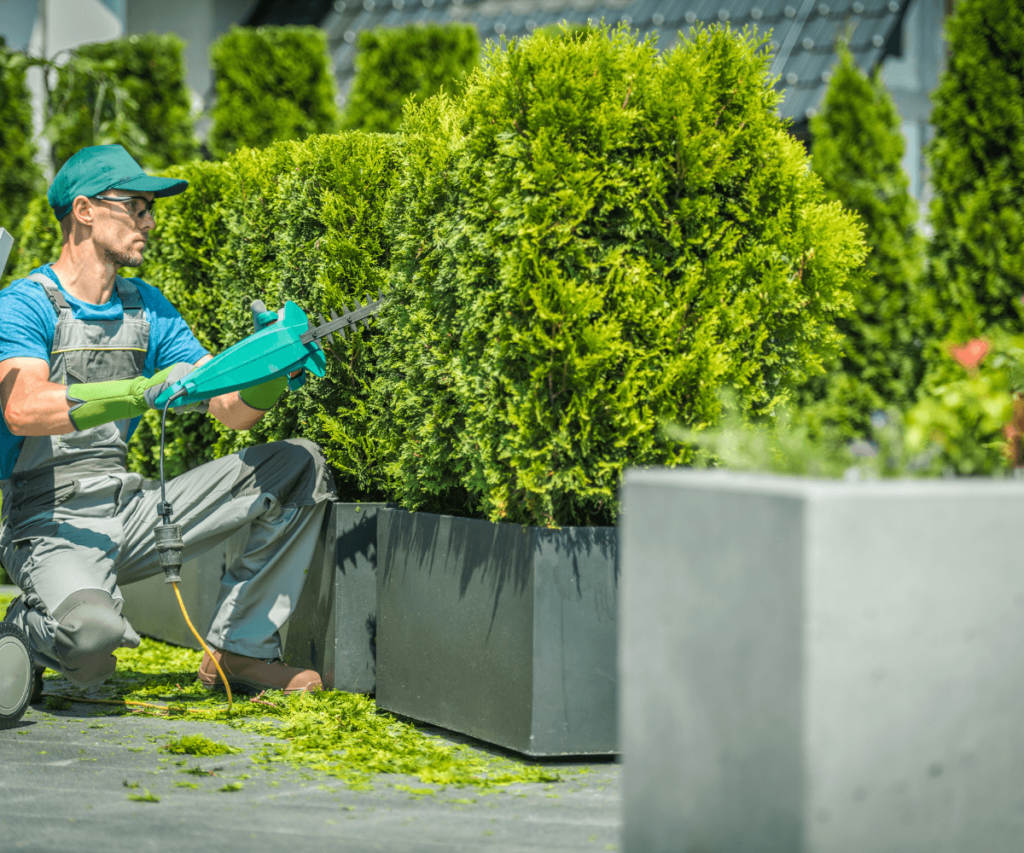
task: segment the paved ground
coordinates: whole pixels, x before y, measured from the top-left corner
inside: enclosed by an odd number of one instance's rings
[[[79,703],[66,710],[51,710],[42,705],[31,708],[17,728],[0,732],[0,851],[107,853],[126,851],[318,851],[601,851],[618,849],[620,842],[620,765],[611,762],[545,763],[545,767],[588,770],[561,783],[520,785],[492,792],[448,788],[427,796],[393,788],[396,782],[421,790],[428,787],[408,777],[379,776],[371,792],[351,791],[336,779],[278,765],[257,764],[249,760],[264,739],[217,723],[112,715],[107,708]],[[170,756],[159,748],[171,738],[196,732],[243,749],[239,754],[202,758]],[[132,800],[150,793],[158,802]]]

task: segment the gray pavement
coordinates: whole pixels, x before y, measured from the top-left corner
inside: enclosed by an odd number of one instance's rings
[[[80,853],[123,851],[380,851],[616,851],[620,844],[620,765],[610,762],[545,762],[545,767],[588,771],[554,784],[522,784],[495,791],[430,787],[408,777],[377,776],[372,791],[352,791],[334,778],[280,764],[268,766],[249,759],[265,739],[217,723],[115,715],[103,707],[79,703],[64,711],[34,705],[16,728],[0,732],[0,851],[74,851]],[[169,739],[197,732],[244,750],[240,754],[212,757],[173,756],[159,749]],[[394,788],[395,783],[436,792],[421,796]],[[159,802],[130,800],[149,791]],[[241,790],[220,791],[231,784]],[[198,767],[203,775],[185,772]]]

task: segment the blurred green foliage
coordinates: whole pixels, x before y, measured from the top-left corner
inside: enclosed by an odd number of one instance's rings
[[[453,23],[447,25],[431,24],[415,24],[400,28],[379,28],[360,32],[356,61],[356,74],[343,116],[343,128],[394,133],[400,124],[404,104],[408,99],[417,104],[438,93],[443,86],[447,92],[457,91],[464,83],[465,76],[479,64],[480,44],[475,27],[469,24]]]
[[[804,389],[802,420],[819,428],[828,423],[848,438],[868,434],[871,413],[889,407],[907,408],[912,402],[923,371],[923,341],[926,333],[925,314],[934,303],[923,280],[925,240],[916,230],[917,206],[908,191],[908,180],[901,163],[904,151],[899,115],[878,74],[870,79],[859,70],[847,47],[843,44],[820,112],[811,120],[813,169],[822,179],[826,194],[860,215],[871,254],[849,283],[856,310],[847,317],[836,318],[836,326],[845,336],[842,356]]]
[[[17,240],[20,235],[23,218],[33,197],[44,189],[42,170],[35,160],[36,152],[30,95],[26,82],[26,64],[20,60],[21,55],[7,50],[0,38],[0,224]],[[11,279],[0,269],[0,285]],[[8,272],[13,265],[13,256],[7,267]]]
[[[318,27],[283,26],[251,28],[233,27],[212,45],[210,57],[215,79],[216,99],[211,112],[212,126],[208,140],[209,149],[216,158],[223,158],[242,147],[263,148],[277,141],[302,139],[310,135],[334,131],[338,124],[335,81],[330,66],[326,36]]]
[[[935,195],[930,214],[935,233],[930,245],[931,277],[942,320],[932,337],[972,337],[1000,327],[1013,333],[1021,329],[1024,315],[1024,207],[1020,204],[1024,191],[1024,6],[1017,0],[960,0],[946,24],[950,62],[937,90],[933,92],[935,137],[929,152]]]
[[[150,33],[82,45],[74,49],[57,69],[56,83],[49,92],[46,133],[52,143],[54,170],[58,169],[76,151],[86,146],[115,143],[122,144],[145,168],[158,169],[193,158],[199,152],[193,131],[190,95],[185,81],[184,42],[175,35]]]

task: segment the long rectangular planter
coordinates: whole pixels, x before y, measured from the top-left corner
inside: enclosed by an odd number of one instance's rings
[[[376,513],[381,504],[332,503],[324,523],[320,546],[315,553],[303,592],[288,623],[282,628],[283,658],[291,665],[313,668],[322,675],[325,686],[350,692],[374,693],[375,685],[376,568]],[[171,592],[162,575],[123,587],[126,616],[140,634],[186,647],[200,648],[185,624]],[[193,623],[204,634],[212,619],[220,584],[227,566],[242,552],[246,534],[243,530],[199,558],[183,565],[181,591]]]
[[[875,849],[917,853],[1017,850],[1024,835],[1024,727],[1021,722],[1024,675],[1024,483],[1006,481],[835,482],[709,472],[633,471],[624,480],[622,535],[623,585],[621,658],[625,847],[627,851],[747,851],[753,853],[861,853]]]
[[[283,658],[291,665],[311,668],[321,673],[325,686],[350,692],[374,694],[376,683],[377,570],[377,535],[378,513],[386,504],[362,503],[335,503],[326,522],[323,558],[314,562],[299,602],[288,623]]]
[[[383,508],[378,514],[377,703],[385,709],[533,756],[616,753],[617,749],[617,636],[618,540],[615,528],[568,528],[553,530]]]

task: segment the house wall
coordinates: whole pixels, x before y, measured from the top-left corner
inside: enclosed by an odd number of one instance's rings
[[[910,193],[919,200],[922,226],[926,228],[927,208],[932,195],[925,151],[934,134],[934,129],[929,122],[932,109],[931,96],[946,65],[946,46],[943,36],[943,26],[947,4],[946,0],[910,0],[903,23],[901,56],[890,56],[881,65],[881,76],[887,90],[891,93],[901,117],[901,128],[906,144],[903,165],[910,179]]]

